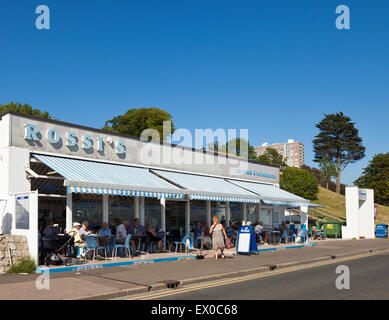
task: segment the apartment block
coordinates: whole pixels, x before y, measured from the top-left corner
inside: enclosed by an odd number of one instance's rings
[[[288,143],[274,143],[270,145],[266,142],[259,146],[255,147],[256,152],[258,156],[263,155],[267,148],[272,148],[278,151],[283,157],[287,159],[287,164],[288,166],[300,168],[304,163],[304,143],[294,141],[294,139],[288,139]]]

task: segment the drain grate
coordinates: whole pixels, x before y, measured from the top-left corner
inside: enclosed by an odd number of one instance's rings
[[[277,269],[277,265],[264,265],[264,266],[269,268],[270,271],[272,271],[276,269]]]
[[[174,288],[178,287],[178,286],[180,283],[180,281],[174,280],[166,280],[162,282],[168,287],[166,288]]]

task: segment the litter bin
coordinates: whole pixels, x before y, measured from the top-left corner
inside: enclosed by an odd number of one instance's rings
[[[387,238],[388,236],[388,225],[386,224],[377,224],[376,227],[376,238]]]
[[[318,221],[318,227],[321,229],[322,226],[324,234],[328,237],[335,238],[340,238],[342,237],[341,228],[343,224],[343,222],[339,221]]]

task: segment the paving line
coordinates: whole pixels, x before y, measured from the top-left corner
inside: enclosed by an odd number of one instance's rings
[[[172,289],[175,291],[162,292],[153,294],[153,293],[141,296],[136,297],[126,298],[126,300],[149,300],[156,299],[168,296],[180,294],[210,288],[232,284],[251,280],[273,276],[287,273],[297,271],[318,267],[328,265],[335,264],[347,261],[359,259],[372,256],[384,254],[389,252],[389,250],[384,250],[384,251],[361,254],[354,256],[331,260],[326,262],[310,264],[305,266],[287,268],[277,271],[270,271],[265,273],[241,277],[233,279],[224,280],[207,283],[180,289]]]

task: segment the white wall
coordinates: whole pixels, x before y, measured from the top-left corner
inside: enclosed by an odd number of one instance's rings
[[[364,189],[367,194],[367,199],[364,201],[360,201],[359,214],[359,237],[370,238],[375,238],[375,233],[374,210],[374,191],[370,189]]]
[[[365,194],[361,199],[360,194],[361,189],[357,187],[346,187],[346,213],[347,225],[342,227],[342,238],[346,239],[350,239],[354,238],[359,239],[360,237],[369,238],[375,238],[374,221],[374,191],[370,189],[363,189],[363,193]]]
[[[359,192],[358,187],[346,187],[345,193],[346,201],[346,227],[342,229],[342,238],[349,239],[358,238],[358,222],[359,200]]]
[[[8,162],[9,188],[8,193],[13,194],[11,193],[24,192],[29,192],[31,189],[30,183],[26,176],[25,168],[29,165],[30,157],[30,153],[28,149],[15,147],[8,147]]]

